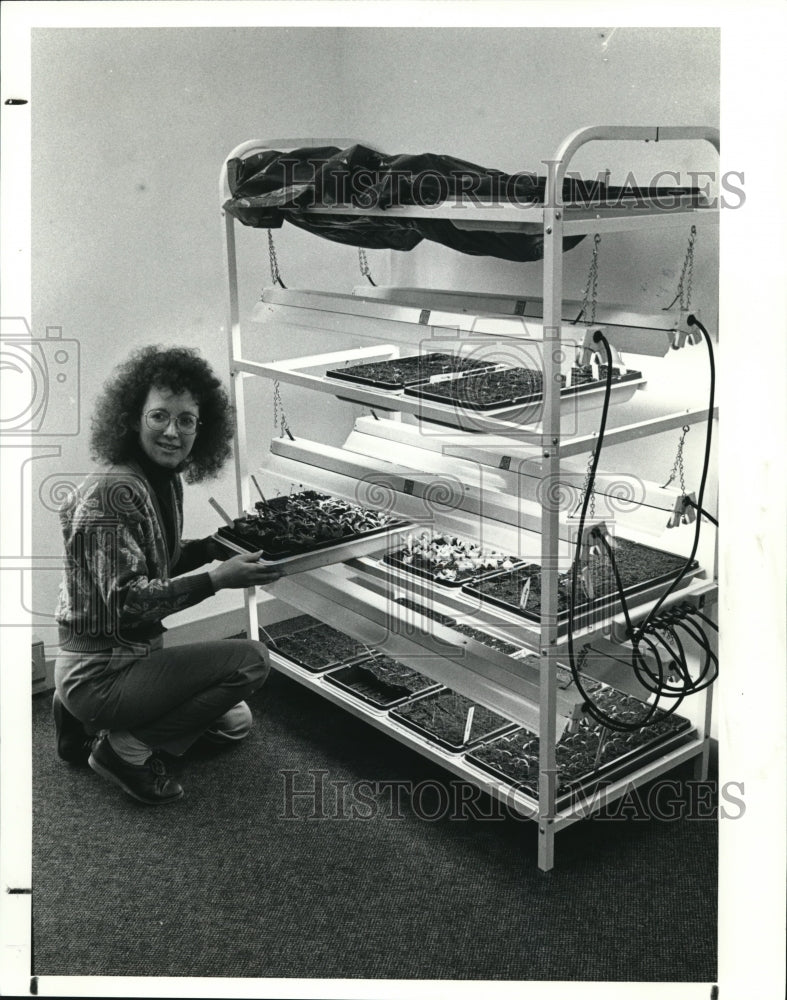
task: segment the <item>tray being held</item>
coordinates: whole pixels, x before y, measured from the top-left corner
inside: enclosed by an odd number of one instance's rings
[[[234,550],[251,552],[262,551],[262,560],[281,564],[286,573],[284,562],[335,547],[354,546],[344,558],[359,555],[356,543],[408,527],[410,523],[385,512],[367,508],[330,494],[308,490],[257,502],[254,510],[219,528],[215,537]]]

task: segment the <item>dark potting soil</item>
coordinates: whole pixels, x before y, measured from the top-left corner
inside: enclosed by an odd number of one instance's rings
[[[310,490],[255,503],[255,511],[233,521],[232,527],[224,526],[218,529],[218,534],[251,551],[262,551],[264,558],[273,560],[307,552],[382,531],[402,522],[383,512],[366,508],[327,494]]]
[[[287,619],[272,623],[261,628],[260,634],[260,638],[264,641],[287,635],[291,635],[299,631],[322,624],[319,619],[307,614],[303,614]]]
[[[542,392],[543,376],[540,370],[525,368],[511,368],[470,375],[461,378],[409,387],[406,391],[410,394],[474,409],[483,409],[515,404],[539,397]]]
[[[472,359],[449,353],[432,353],[423,355],[352,365],[327,371],[326,375],[335,378],[359,382],[380,388],[397,390],[411,384],[426,381],[436,376],[488,367],[492,363]]]
[[[598,365],[598,379],[595,378],[592,365],[572,366],[572,374],[571,378],[572,386],[587,384],[595,382],[604,383],[607,377],[608,365]],[[620,371],[618,367],[613,367],[612,372],[612,377],[614,381],[620,378]]]
[[[469,375],[465,377],[433,383],[423,383],[406,387],[407,394],[470,409],[486,410],[536,401],[543,397],[543,374],[541,370],[519,367],[499,370],[492,370]],[[595,380],[591,365],[572,368],[572,385],[565,388],[565,378],[561,376],[562,388],[560,393],[567,394],[586,389],[590,385],[604,386],[606,376],[606,366],[600,366],[599,372],[603,377]],[[629,381],[641,378],[641,372],[630,371],[621,376],[619,369],[613,369],[613,382]]]
[[[480,740],[488,738],[496,732],[515,727],[513,723],[496,713],[451,690],[446,689],[412,701],[392,710],[390,715],[438,744],[454,751],[465,749]],[[463,739],[470,708],[475,708],[468,740]]]
[[[616,764],[689,728],[690,722],[681,716],[669,715],[659,708],[652,723],[628,733],[610,731],[596,763],[602,729],[600,725],[588,719],[582,720],[576,733],[564,732],[556,746],[557,796],[564,795],[605,770],[609,771]],[[521,727],[475,749],[467,755],[468,762],[479,764],[537,798],[539,783],[539,737]],[[634,723],[645,716],[649,709],[644,702],[595,681],[596,686],[592,701],[603,711],[619,721]]]
[[[368,654],[368,649],[363,643],[327,625],[321,623],[315,626],[298,630],[291,634],[274,637],[272,644],[273,648],[298,664],[313,672],[317,672],[343,664]]]
[[[540,595],[541,581],[539,564],[532,563],[517,566],[508,571],[483,576],[463,588],[468,592],[500,604],[533,620],[538,620],[540,613]],[[651,581],[674,577],[685,564],[686,558],[620,538],[614,550],[614,557],[624,590],[641,586]],[[575,612],[603,603],[604,598],[616,594],[617,587],[611,563],[604,549],[599,554],[592,556],[589,566],[593,596],[590,600],[584,590],[581,578],[577,580]],[[558,577],[558,614],[567,615],[571,596],[572,574],[569,570]],[[519,606],[524,585],[530,580],[529,594],[524,608]]]
[[[440,685],[413,669],[383,654],[378,654],[373,657],[333,671],[326,677],[327,681],[343,688],[361,699],[381,708],[386,708],[407,699],[412,695]]]

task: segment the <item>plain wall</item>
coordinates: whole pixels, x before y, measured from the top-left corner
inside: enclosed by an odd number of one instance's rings
[[[80,435],[59,439],[61,455],[34,461],[32,491],[34,555],[57,556],[61,547],[56,515],[38,493],[50,476],[89,470],[88,420],[99,384],[132,347],[152,342],[196,345],[225,378],[228,373],[225,327],[227,298],[218,189],[220,163],[233,147],[250,138],[337,136],[365,140],[388,152],[441,152],[499,169],[544,171],[542,164],[572,130],[588,124],[718,125],[719,39],[715,29],[619,29],[610,40],[600,29],[181,28],[177,29],[34,29],[33,38],[33,321],[37,337],[51,324],[81,343]],[[601,240],[600,299],[661,309],[675,297],[689,225],[656,233],[618,234]],[[437,246],[420,246],[409,254],[368,252],[377,283],[539,294],[542,266],[468,257]],[[286,228],[275,235],[280,265],[287,286],[347,291],[361,282],[356,251]],[[659,169],[712,170],[718,165],[711,146],[660,143],[627,147],[612,143],[581,154],[574,166],[592,176],[609,167],[612,182],[622,182],[631,168],[643,184]],[[670,394],[689,407],[705,402],[708,363],[698,347],[649,364],[650,389],[637,404],[643,413],[663,407]],[[229,467],[221,479],[186,490],[187,535],[204,535],[217,527],[209,496],[234,509],[234,471]],[[266,234],[245,229],[239,233],[240,281],[244,316],[269,280]],[[715,324],[717,239],[703,226],[698,237],[692,305]],[[630,471],[656,479],[672,467],[677,435],[662,435],[648,446],[616,449],[615,461]],[[49,641],[59,576],[55,571],[39,571],[33,581],[34,630]],[[592,249],[587,240],[565,256],[565,295],[580,298]],[[260,457],[273,430],[268,385],[248,391],[261,416],[251,445]],[[344,426],[339,404],[330,403],[318,419],[340,438]],[[287,416],[293,426],[311,426],[316,413],[296,401]],[[699,470],[699,432],[687,444],[687,467]],[[238,600],[226,592],[199,613]]]

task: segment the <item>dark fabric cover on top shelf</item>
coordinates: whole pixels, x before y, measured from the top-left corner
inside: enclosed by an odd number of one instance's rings
[[[336,147],[309,147],[286,152],[268,150],[228,162],[228,181],[232,196],[223,208],[248,227],[277,228],[285,221],[335,242],[373,249],[410,250],[425,238],[468,254],[490,256],[515,261],[537,260],[543,257],[543,234],[460,230],[451,221],[438,219],[308,214],[301,209],[313,207],[351,206],[358,209],[418,205],[435,205],[464,194],[476,196],[483,205],[495,200],[527,204],[544,202],[545,180],[527,172],[510,175],[447,156],[432,154],[386,156],[375,150],[359,145],[342,150]],[[565,180],[563,195],[565,200],[598,200],[604,186],[598,181]],[[581,241],[581,237],[564,238],[564,251]]]

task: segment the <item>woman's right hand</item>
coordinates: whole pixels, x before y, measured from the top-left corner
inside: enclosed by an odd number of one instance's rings
[[[280,569],[260,562],[262,551],[254,553],[242,554],[229,558],[218,567],[208,572],[215,591],[222,589],[243,589],[256,586],[262,586],[272,583],[277,580],[283,575]]]

